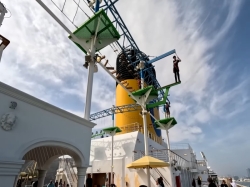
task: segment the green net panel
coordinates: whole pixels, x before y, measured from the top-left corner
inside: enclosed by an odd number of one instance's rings
[[[80,44],[73,41],[72,37],[70,35],[69,37],[86,55],[87,51],[91,48],[91,41],[92,39],[95,35],[96,32],[97,34],[95,49],[97,51],[98,51],[110,44],[116,41],[120,38],[120,36],[118,32],[112,23],[103,9],[102,9],[96,13],[92,17],[76,30],[72,33],[80,40]]]
[[[172,121],[169,127],[168,126],[169,129],[175,125],[177,124],[177,122],[174,117],[169,117],[171,118],[167,118],[156,121],[155,122],[157,128],[161,128],[161,125],[159,124],[167,125],[172,119]]]
[[[115,131],[117,133],[122,132],[122,130],[118,127],[110,127],[103,129],[104,130],[102,131],[107,133]]]

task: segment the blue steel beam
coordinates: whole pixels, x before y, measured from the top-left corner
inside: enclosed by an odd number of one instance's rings
[[[101,111],[90,115],[90,121],[96,120],[101,118],[109,116],[114,114],[128,112],[134,111],[141,110],[141,106],[137,104],[128,104],[130,105],[117,106]]]
[[[120,40],[122,40],[121,43],[118,41],[116,42],[119,47],[121,51],[123,51],[126,56],[126,57],[130,64],[131,64],[135,67],[137,64],[132,62],[129,56],[125,53],[125,49],[131,48],[129,49],[134,49],[136,54],[135,54],[138,59],[146,62],[147,64],[148,58],[147,60],[148,57],[144,55],[143,54],[139,49],[139,48],[133,38],[125,24],[116,8],[114,5],[116,1],[108,0],[104,0],[106,6],[102,6],[102,7],[108,14],[108,10],[111,13],[114,19],[113,23],[116,27],[117,29],[122,31],[121,36],[122,36]],[[148,80],[147,85],[152,85],[156,88],[154,89],[158,89],[161,87],[154,74],[153,75],[153,70],[150,68],[149,68],[145,71],[147,71],[147,76],[145,76],[145,79]],[[163,97],[164,93],[161,89],[159,97],[160,100]],[[127,43],[127,46],[125,46],[125,43]]]
[[[114,5],[118,0],[104,0],[105,5],[103,5],[99,7],[102,8],[106,11],[107,15],[108,13],[112,15],[113,19],[112,23],[113,23],[116,28],[119,32],[121,36],[119,41],[116,41],[116,43],[119,47],[122,52],[126,55],[126,58],[131,65],[135,68],[137,64],[138,63],[133,63],[131,60],[132,57],[129,57],[125,52],[126,49],[130,49],[135,50],[135,54],[138,61],[145,61],[147,65],[146,66],[147,69],[144,71],[146,76],[145,75],[145,80],[147,80],[147,85],[153,85],[155,89],[157,89],[161,88],[161,87],[153,72],[153,68],[148,68],[149,63],[147,62],[149,61],[148,57],[143,54],[140,50],[132,36],[121,17],[119,13]],[[164,91],[160,89],[159,94],[159,96],[158,100],[162,99],[164,95]]]
[[[176,53],[175,49],[173,50],[172,50],[155,58],[147,62],[149,64],[151,64],[157,61],[166,57],[175,53]]]

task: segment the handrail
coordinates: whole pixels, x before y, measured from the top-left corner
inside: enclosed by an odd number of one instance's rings
[[[78,177],[76,172],[75,174],[75,171],[73,167],[71,166],[72,169],[75,177],[78,181]]]
[[[157,168],[154,168],[154,169],[158,174],[158,175],[162,177],[164,182],[169,186],[170,186],[170,183],[168,181]],[[171,170],[170,172],[172,172]]]
[[[169,149],[170,153],[170,157],[173,158],[170,160],[174,160],[173,159],[177,161],[178,165],[182,166],[189,167],[189,164],[193,162],[191,162],[189,161],[177,154],[170,150]],[[150,150],[150,153],[156,152],[160,152],[166,155],[166,158],[168,158],[168,149],[153,149],[155,150]],[[144,151],[136,151],[136,150],[133,152],[137,153],[135,152],[141,152],[144,156]],[[160,159],[162,160],[161,157]]]
[[[74,169],[71,164],[72,163],[68,162],[69,172],[70,170],[71,175],[73,175],[77,182],[78,178],[78,177],[74,170]],[[73,177],[72,176],[72,178],[73,178]]]
[[[66,160],[65,163],[66,161],[66,165],[65,169],[66,167],[66,171],[67,175],[69,172],[71,176],[71,178],[73,181],[74,183],[74,179],[72,174],[70,170],[69,162]]]
[[[71,165],[70,160],[66,158],[62,158],[64,159],[60,159],[59,166],[59,168],[65,169],[63,170],[67,173],[65,173],[67,177],[67,179],[71,186],[73,185],[75,186],[74,184],[77,182],[78,178],[72,166]],[[71,171],[72,170],[74,171]]]

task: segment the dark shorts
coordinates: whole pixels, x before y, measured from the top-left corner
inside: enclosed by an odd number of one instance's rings
[[[173,72],[175,73],[179,72],[179,69],[175,69],[174,67]]]

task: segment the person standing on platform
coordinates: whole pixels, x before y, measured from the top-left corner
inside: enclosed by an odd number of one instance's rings
[[[178,63],[181,62],[181,59],[177,58],[179,57],[173,56],[173,72],[175,75],[175,80],[176,84],[178,80],[178,82],[182,82],[180,80],[179,70]]]
[[[166,101],[165,107],[166,113],[166,117],[169,118],[170,118],[170,108],[169,110],[170,106],[170,102],[168,101]]]

